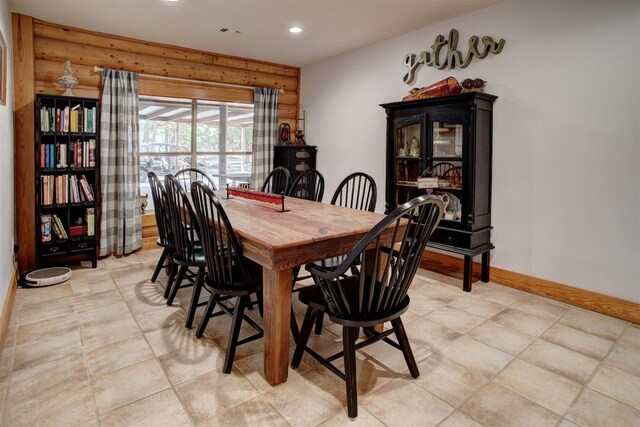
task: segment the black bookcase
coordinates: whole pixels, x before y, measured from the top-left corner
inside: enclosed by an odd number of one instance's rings
[[[38,267],[63,265],[69,260],[83,259],[91,261],[95,269],[97,262],[97,246],[99,191],[99,101],[95,99],[46,95],[37,95],[35,106],[35,152],[36,254]]]
[[[445,215],[427,246],[464,255],[464,290],[470,292],[473,256],[482,255],[482,282],[489,281],[489,253],[494,247],[491,243],[492,115],[493,103],[498,97],[483,93],[467,93],[458,95],[384,104],[387,118],[386,212],[390,211],[400,204],[420,195],[428,193],[441,197],[446,205]]]

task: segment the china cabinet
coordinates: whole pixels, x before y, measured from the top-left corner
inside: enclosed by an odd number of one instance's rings
[[[472,92],[450,96],[383,104],[387,117],[386,210],[388,213],[399,205],[413,198],[426,193],[440,197],[446,205],[444,216],[427,246],[464,256],[464,291],[470,291],[473,256],[482,255],[482,282],[489,281],[489,253],[493,247],[491,240],[492,107],[497,97],[484,93]]]

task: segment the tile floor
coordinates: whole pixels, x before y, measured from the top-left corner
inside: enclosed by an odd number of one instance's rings
[[[411,426],[640,426],[640,326],[497,285],[476,283],[471,293],[461,292],[459,280],[420,270],[410,291],[412,302],[404,321],[422,376],[411,380],[401,353],[381,342],[358,353],[359,417],[354,423],[347,419],[344,383],[306,355],[299,370],[290,370],[288,382],[273,388],[262,377],[262,340],[239,347],[232,375],[221,374],[229,322],[228,316],[212,319],[202,340],[183,326],[190,290],[181,291],[176,306],[167,307],[161,295],[163,276],[156,285],[148,280],[160,252],[154,250],[120,259],[110,258],[100,262],[98,269],[78,268],[67,283],[40,289],[19,289],[0,363],[0,414],[4,426],[127,426],[236,426],[296,426]],[[340,348],[339,328],[326,322],[322,336],[312,336],[312,344],[326,354]],[[297,303],[294,307],[300,320],[304,308]]]

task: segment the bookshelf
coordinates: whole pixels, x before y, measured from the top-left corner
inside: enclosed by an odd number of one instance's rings
[[[99,103],[97,99],[42,95],[37,95],[35,106],[35,182],[36,224],[35,241],[37,266],[42,267],[61,265],[72,259],[89,259],[95,269],[97,262],[97,223],[99,176],[99,141],[98,137]]]

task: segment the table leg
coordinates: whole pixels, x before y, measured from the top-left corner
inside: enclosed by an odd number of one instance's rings
[[[490,251],[489,251],[482,253],[482,260],[481,277],[481,281],[485,283],[489,282],[490,278]]]
[[[264,333],[264,368],[266,380],[272,385],[276,385],[286,381],[288,373],[291,300],[292,268],[276,271],[272,271],[265,268],[263,274]]]
[[[463,291],[470,292],[472,287],[472,283],[473,257],[465,254],[464,259],[463,285]]]

